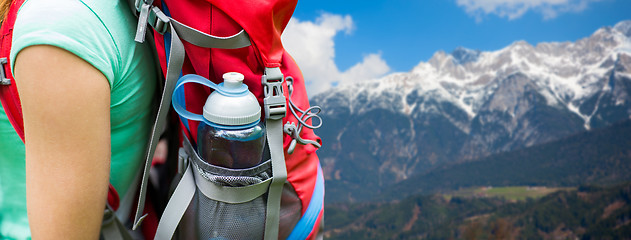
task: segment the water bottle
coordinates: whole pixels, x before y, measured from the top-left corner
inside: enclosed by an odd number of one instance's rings
[[[261,108],[256,98],[243,83],[244,77],[241,73],[230,72],[223,75],[224,83],[218,85],[217,89],[209,95],[203,108],[203,119],[198,126],[197,145],[198,153],[203,160],[213,165],[234,169],[243,169],[258,165],[262,160],[263,151],[265,144],[265,128],[261,120]]]

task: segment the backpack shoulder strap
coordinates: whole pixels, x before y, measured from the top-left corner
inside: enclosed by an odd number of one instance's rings
[[[11,124],[23,142],[24,140],[24,129],[21,106],[16,86],[13,81],[13,77],[10,70],[10,61],[9,56],[10,54],[13,29],[17,15],[17,13],[24,0],[14,0],[8,10],[6,17],[3,21],[0,30],[0,101]]]
[[[248,35],[244,31],[233,36],[225,38],[209,35],[182,24],[172,19],[162,12],[159,8],[148,3],[143,0],[137,0],[136,11],[139,11],[139,21],[137,33],[135,41],[144,42],[147,25],[151,26],[157,33],[162,34],[169,33],[170,37],[170,49],[166,49],[169,57],[167,61],[167,69],[163,87],[158,105],[158,109],[153,126],[150,140],[146,150],[146,155],[139,192],[138,202],[134,219],[133,230],[138,227],[146,215],[142,214],[146,198],[146,192],[149,172],[154,153],[159,137],[164,131],[170,106],[173,91],[180,75],[185,56],[184,46],[182,40],[200,44],[204,47],[222,48],[226,49],[233,48],[239,48],[251,45]]]
[[[283,133],[282,120],[286,115],[286,102],[282,85],[284,78],[280,68],[265,68],[265,73],[262,77],[262,83],[264,86],[264,108],[266,119],[266,131],[268,143],[272,160],[272,171],[273,179],[269,189],[267,201],[265,229],[265,234],[264,239],[268,240],[278,238],[281,199],[283,187],[287,178],[287,172],[283,147]]]

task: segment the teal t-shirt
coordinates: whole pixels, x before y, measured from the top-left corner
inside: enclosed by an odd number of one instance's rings
[[[126,1],[108,0],[28,0],[20,8],[14,29],[11,53],[11,59],[15,59],[20,50],[32,45],[52,45],[73,53],[86,61],[102,72],[109,82],[111,97],[110,109],[111,125],[111,165],[110,180],[122,199],[132,199],[136,188],[134,183],[140,170],[152,125],[151,108],[157,83],[156,71],[151,49],[148,45],[134,42],[137,19],[132,14]],[[3,110],[0,114],[0,239],[30,239],[26,212],[24,146],[8,121]],[[63,187],[51,182],[51,187],[59,187],[59,191],[63,191]],[[41,86],[45,87],[73,87],[71,86]]]

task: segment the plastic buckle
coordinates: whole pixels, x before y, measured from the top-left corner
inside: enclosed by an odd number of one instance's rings
[[[148,22],[153,28],[155,30],[162,35],[163,34],[167,31],[167,27],[170,20],[169,17],[164,14],[159,8],[155,7],[151,7],[151,9],[148,16]]]
[[[286,116],[286,99],[284,95],[284,91],[282,85],[284,78],[279,68],[266,68],[265,74],[262,77],[262,82],[264,89],[264,101],[265,113],[266,119],[270,119],[277,120],[281,119]]]
[[[7,58],[0,58],[0,85],[10,85],[11,83],[11,79],[7,78],[6,72],[5,70],[5,66],[8,62]]]

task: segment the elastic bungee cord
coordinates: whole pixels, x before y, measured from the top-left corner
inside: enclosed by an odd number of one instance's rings
[[[297,142],[303,145],[311,144],[317,148],[321,148],[321,144],[316,141],[301,138],[300,134],[304,126],[310,129],[316,129],[322,127],[322,121],[321,117],[317,115],[321,112],[321,108],[318,106],[312,106],[305,110],[302,110],[295,105],[292,100],[293,86],[293,77],[289,76],[285,79],[287,82],[290,107],[289,108],[291,112],[298,121],[298,127],[295,123],[287,121],[284,126],[284,132],[293,138],[289,146],[288,151],[289,154],[292,154],[294,150]],[[318,123],[317,125],[308,124],[307,121],[312,118],[316,118]],[[301,112],[299,117],[296,111]]]

